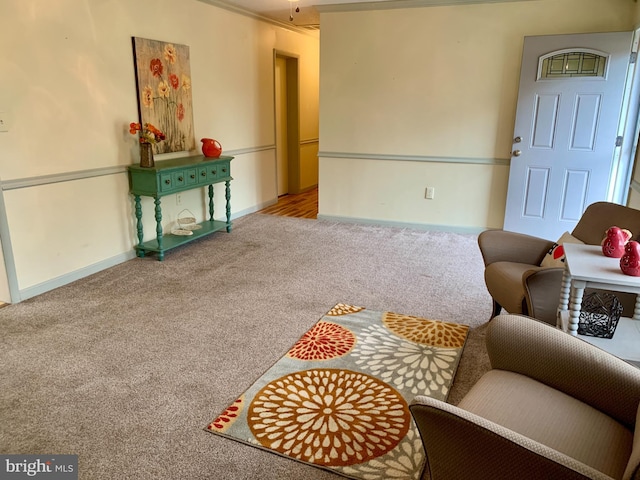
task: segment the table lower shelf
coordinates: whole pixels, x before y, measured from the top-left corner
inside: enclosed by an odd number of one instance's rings
[[[578,334],[577,337],[593,345],[635,365],[640,366],[640,321],[625,317],[621,317],[612,338],[610,339]],[[562,328],[566,331],[568,320],[568,311],[561,312]]]
[[[226,229],[229,233],[231,230],[231,224],[223,221],[205,221],[197,224],[203,227],[193,231],[193,235],[181,235],[165,234],[162,238],[162,248],[159,248],[157,238],[145,242],[136,246],[135,248],[138,257],[143,257],[148,253],[157,253],[159,261],[164,258],[164,252],[211,234]]]

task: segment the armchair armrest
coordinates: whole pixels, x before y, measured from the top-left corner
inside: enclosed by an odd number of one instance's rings
[[[502,230],[488,230],[481,233],[478,237],[478,244],[481,251],[485,266],[498,261],[505,261],[516,262],[534,265],[539,265],[545,255],[551,248],[554,242],[528,235]]]
[[[519,373],[539,381],[586,403],[616,419],[634,431],[640,393],[640,370],[618,358],[580,339],[563,332],[556,328],[528,317],[516,315],[501,315],[492,319],[487,330],[486,345],[492,367]]]
[[[433,398],[418,395],[409,406],[420,433],[428,457],[427,462],[433,480],[473,478],[479,480],[535,480],[543,478],[584,479],[611,480],[609,476],[542,444],[472,413]]]
[[[557,321],[557,312],[560,296],[560,290],[564,268],[559,268],[537,267],[526,271],[523,275],[523,281],[528,315],[538,320],[540,320],[552,325],[556,325]]]

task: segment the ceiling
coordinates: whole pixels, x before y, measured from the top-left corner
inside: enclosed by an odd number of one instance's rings
[[[397,2],[397,0],[295,0],[291,2],[288,0],[218,0],[208,2],[223,6],[226,4],[269,19],[288,24],[297,27],[315,29],[319,28],[320,16],[316,6],[327,6],[338,5],[363,4],[388,3]],[[295,12],[296,6],[301,11]],[[292,13],[293,20],[289,20]]]
[[[516,2],[533,0],[290,0],[200,0],[200,1],[272,21],[290,26],[294,29],[301,28],[315,30],[319,29],[320,17],[320,12],[400,8],[487,3]],[[295,12],[296,7],[299,8],[299,12]],[[294,20],[289,20],[291,15]]]

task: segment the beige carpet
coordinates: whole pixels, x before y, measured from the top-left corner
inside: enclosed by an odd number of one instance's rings
[[[232,233],[221,232],[167,254],[164,262],[138,258],[21,303],[0,309],[0,447],[1,453],[30,453],[79,454],[80,479],[115,479],[318,480],[341,479],[338,475],[211,434],[203,429],[272,365],[335,304],[342,302],[369,308],[457,322],[471,327],[448,400],[455,404],[489,366],[483,339],[492,303],[484,287],[482,262],[474,236],[365,225],[356,225],[254,214],[235,220]],[[34,262],[47,252],[34,252]]]

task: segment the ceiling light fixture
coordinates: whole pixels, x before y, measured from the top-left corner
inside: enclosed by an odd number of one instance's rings
[[[293,21],[293,14],[294,10],[293,8],[293,4],[296,3],[296,5],[295,12],[298,13],[300,12],[300,9],[297,3],[300,0],[288,0],[290,4],[290,13],[289,20],[292,21]]]

